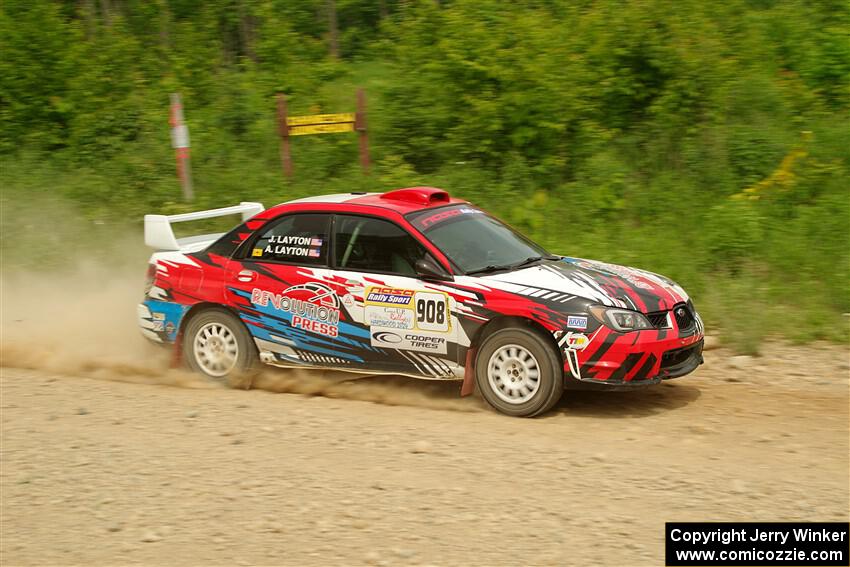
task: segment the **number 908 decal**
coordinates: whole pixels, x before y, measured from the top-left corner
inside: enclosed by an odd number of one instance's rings
[[[436,292],[421,292],[417,291],[414,296],[414,302],[416,327],[421,330],[441,332],[447,332],[450,330],[451,320],[447,294]]]

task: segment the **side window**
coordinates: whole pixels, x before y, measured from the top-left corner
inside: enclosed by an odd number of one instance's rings
[[[262,228],[260,237],[254,242],[247,255],[248,259],[268,261],[276,261],[308,265],[323,265],[327,263],[329,245],[328,230],[330,216],[325,214],[292,214],[281,218]]]
[[[384,272],[416,277],[415,265],[416,261],[428,255],[427,250],[407,232],[391,222],[369,217],[337,215],[335,225],[335,259],[337,268],[364,271]]]
[[[251,231],[247,227],[244,222],[223,235],[206,249],[205,252],[217,254],[223,256],[229,257],[233,254],[244,239]],[[243,238],[240,238],[240,232],[241,234]]]

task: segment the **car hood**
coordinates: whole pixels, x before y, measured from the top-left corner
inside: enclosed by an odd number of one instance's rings
[[[487,285],[541,300],[565,303],[572,297],[581,297],[603,305],[631,309],[646,313],[672,309],[675,304],[688,301],[688,296],[679,285],[665,277],[639,269],[579,258],[566,257],[556,260],[545,260],[533,266],[509,272],[475,278]]]

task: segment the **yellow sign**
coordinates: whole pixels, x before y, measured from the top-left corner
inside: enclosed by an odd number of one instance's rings
[[[330,124],[351,122],[352,124],[355,120],[355,113],[338,113],[334,114],[322,114],[288,117],[287,122],[288,126],[314,125],[317,124]]]
[[[299,126],[290,126],[289,131],[289,136],[294,136],[312,134],[337,133],[344,132],[350,132],[354,131],[354,122],[349,122],[347,123],[315,124]]]

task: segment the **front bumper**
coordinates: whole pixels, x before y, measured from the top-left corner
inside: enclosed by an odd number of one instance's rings
[[[677,329],[655,329],[624,333],[617,332],[603,326],[597,329],[580,348],[563,348],[565,384],[576,388],[587,384],[610,388],[615,386],[626,388],[655,384],[663,380],[683,376],[695,370],[702,363],[703,338],[701,321],[695,328],[681,332]],[[566,341],[562,344],[568,344],[575,341]]]

